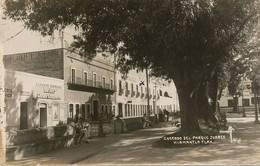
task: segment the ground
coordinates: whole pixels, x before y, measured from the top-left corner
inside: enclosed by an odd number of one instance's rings
[[[122,134],[113,134],[109,135],[104,138],[95,138],[91,140],[90,144],[86,144],[64,149],[56,150],[52,152],[34,156],[23,160],[7,163],[8,165],[19,164],[34,165],[38,163],[42,165],[57,164],[116,164],[233,164],[231,165],[240,164],[260,164],[260,124],[254,124],[253,112],[245,118],[241,118],[242,114],[228,114],[228,125],[232,126],[235,130],[232,136],[237,140],[241,140],[233,143],[229,143],[229,136],[226,135],[227,140],[210,145],[194,147],[176,148],[156,148],[152,147],[153,143],[160,138],[177,130],[177,128],[172,126],[168,123],[161,123],[151,128],[144,129]]]

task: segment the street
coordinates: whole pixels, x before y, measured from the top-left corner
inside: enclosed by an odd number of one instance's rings
[[[135,164],[233,164],[260,164],[260,124],[254,124],[254,118],[250,116],[245,118],[238,117],[241,114],[233,114],[228,116],[228,125],[232,126],[235,130],[232,137],[236,140],[239,138],[240,142],[229,143],[228,140],[214,144],[205,146],[178,148],[155,148],[151,146],[155,141],[167,134],[169,134],[177,128],[170,125],[169,123],[165,122],[156,125],[152,128],[143,129],[130,132],[123,134],[115,134],[109,135],[104,138],[94,138],[90,143],[77,146],[53,151],[53,152],[38,155],[19,161],[7,163],[8,164],[21,164],[32,165],[39,164],[43,165],[58,164]],[[229,139],[228,134],[225,138]]]
[[[240,143],[227,143],[205,146],[201,146],[193,148],[189,147],[185,148],[172,149],[152,148],[151,145],[156,139],[161,137],[161,134],[169,132],[171,127],[168,127],[163,131],[159,129],[148,129],[140,131],[137,131],[131,134],[127,138],[123,139],[118,142],[111,145],[110,148],[92,157],[78,163],[81,164],[120,164],[188,164],[256,164],[260,163],[260,125],[254,125],[252,117],[244,120],[241,118],[233,118],[230,125],[235,129],[234,138],[242,139]]]

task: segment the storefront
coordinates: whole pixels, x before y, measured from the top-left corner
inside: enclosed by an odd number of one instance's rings
[[[22,72],[12,71],[5,71],[5,76],[4,87],[0,87],[1,91],[1,96],[4,96],[5,100],[4,110],[6,114],[6,129],[9,130],[13,129],[18,130],[41,127],[54,126],[61,124],[66,123],[66,118],[64,114],[64,81],[60,79],[53,78],[31,74]]]

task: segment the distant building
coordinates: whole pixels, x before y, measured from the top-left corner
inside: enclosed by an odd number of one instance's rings
[[[149,102],[150,110],[151,115],[158,114],[160,108],[161,110],[165,109],[171,112],[179,110],[176,89],[173,83],[169,83],[162,79],[149,78],[149,91],[147,89],[146,76],[145,72],[134,70],[130,70],[128,74],[124,75],[117,71],[116,79],[118,83],[118,90],[116,94],[116,100],[118,109],[118,115],[122,117],[126,118],[141,116],[143,116],[145,112],[147,115],[148,107],[148,103],[147,99],[149,98]],[[148,96],[148,91],[150,92]]]
[[[242,102],[243,100],[244,107],[253,107],[254,101],[254,92],[252,88],[252,81],[248,80],[245,80],[241,82],[240,87],[242,88],[237,88],[241,90],[237,90],[238,104],[239,107],[243,107]],[[229,92],[228,88],[225,88],[223,91],[222,95],[219,102],[220,102],[220,107],[225,108],[229,108],[233,107],[234,103],[234,96],[232,96]]]

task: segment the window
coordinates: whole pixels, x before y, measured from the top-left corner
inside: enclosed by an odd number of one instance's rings
[[[113,86],[113,79],[110,79],[110,88],[111,90],[114,89]]]
[[[141,93],[143,93],[143,87],[141,87]]]
[[[87,110],[86,108],[87,114],[87,118],[92,115],[91,110],[91,105],[89,104],[87,104]]]
[[[127,117],[128,116],[127,107],[128,107],[126,103],[125,106],[125,116]]]
[[[115,117],[115,106],[113,106],[112,115],[112,117]]]
[[[84,84],[87,85],[88,83],[88,76],[87,72],[84,72]]]
[[[249,104],[249,99],[243,99],[243,105],[247,107],[251,104]]]
[[[135,116],[135,105],[133,105],[133,116]]]
[[[69,104],[69,118],[73,118],[73,104]]]
[[[82,104],[81,107],[82,118],[85,119],[86,119],[85,108],[85,104]]]
[[[104,76],[102,78],[102,87],[105,88],[106,86],[106,80]]]
[[[136,92],[138,92],[138,85],[136,85]]]
[[[228,107],[233,107],[233,99],[229,99],[231,100],[228,100]]]
[[[58,104],[54,104],[53,107],[53,120],[58,120],[59,118],[59,105]]]
[[[130,105],[128,103],[127,108],[128,106],[127,112],[128,110],[128,116],[130,116]]]
[[[104,105],[101,105],[101,114],[103,118],[104,115]]]
[[[108,110],[108,105],[105,105],[105,116],[108,120],[109,117]]]
[[[133,92],[134,91],[133,84],[132,82],[131,87],[131,92]]]
[[[123,81],[119,80],[119,90],[123,89],[122,88],[122,82]]]
[[[76,78],[75,77],[75,69],[71,69],[71,82],[74,83],[75,83]]]
[[[80,112],[80,105],[78,104],[76,104],[76,117],[78,117],[78,115]]]
[[[128,89],[128,83],[126,81],[126,92]]]
[[[93,73],[93,86],[96,87],[97,86],[97,82],[95,81],[97,81],[96,77],[97,79],[97,74],[95,73]]]

